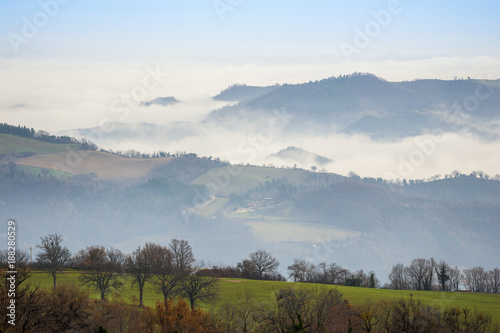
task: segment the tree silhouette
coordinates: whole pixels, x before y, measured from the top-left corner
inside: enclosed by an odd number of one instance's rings
[[[88,285],[93,286],[96,290],[100,292],[101,300],[105,300],[105,295],[112,290],[118,290],[123,284],[118,278],[120,272],[121,272],[124,260],[124,257],[120,250],[111,249],[106,251],[103,246],[92,246],[80,251],[75,255],[75,262],[78,267],[84,270],[84,273],[79,277],[83,285]]]
[[[61,271],[65,266],[67,266],[71,259],[71,255],[69,250],[61,245],[63,239],[61,235],[55,234],[51,234],[47,236],[41,237],[41,244],[36,246],[42,250],[37,256],[37,262],[44,268],[48,268],[50,274],[52,275],[54,287],[56,287],[57,272]]]
[[[139,287],[139,306],[143,308],[143,292],[145,284],[153,278],[155,272],[154,269],[154,261],[153,259],[154,247],[152,243],[147,243],[143,249],[139,249],[133,253],[127,256],[125,260],[125,268],[126,272],[130,274],[133,278],[133,283]]]
[[[271,255],[270,253],[263,250],[258,250],[255,252],[250,254],[250,261],[254,264],[258,271],[259,279],[262,279],[266,274],[271,276],[276,273],[276,270],[280,264],[278,260]]]

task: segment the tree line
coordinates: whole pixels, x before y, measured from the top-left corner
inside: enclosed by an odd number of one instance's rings
[[[143,297],[146,284],[152,285],[163,294],[165,300],[179,296],[189,299],[191,308],[195,308],[195,304],[199,302],[210,302],[215,295],[218,280],[197,274],[194,266],[195,258],[191,247],[187,241],[174,239],[166,246],[148,242],[144,246],[129,254],[125,254],[119,250],[111,248],[106,250],[103,246],[89,246],[72,256],[69,250],[62,243],[63,239],[61,235],[55,234],[41,237],[41,242],[37,246],[40,250],[36,257],[35,267],[47,270],[53,278],[53,286],[57,287],[57,274],[69,267],[82,271],[79,278],[82,285],[95,289],[100,295],[101,300],[105,300],[108,294],[120,291],[123,284],[123,277],[131,278],[139,293],[139,305],[143,307]],[[20,258],[27,258],[24,253],[20,252]]]
[[[105,300],[107,295],[114,292],[119,292],[123,286],[123,278],[131,278],[139,293],[139,305],[142,306],[145,286],[151,285],[164,296],[165,300],[178,297],[182,297],[188,300],[192,310],[200,302],[209,303],[215,299],[218,285],[218,281],[213,274],[195,266],[195,257],[191,247],[186,240],[172,239],[168,246],[147,242],[144,246],[129,254],[125,254],[117,249],[106,249],[102,246],[89,246],[72,255],[66,246],[62,245],[63,239],[61,234],[51,234],[40,238],[41,242],[36,247],[40,250],[32,267],[45,270],[52,276],[53,286],[57,287],[57,274],[69,268],[80,270],[81,274],[79,277],[81,284],[94,289],[99,292],[101,300]],[[285,280],[277,271],[280,262],[268,252],[263,250],[257,250],[237,265],[240,277],[264,280]],[[16,253],[17,266],[22,267],[28,265],[28,254],[19,249]],[[8,253],[4,250],[0,255],[0,262],[7,262]],[[222,275],[228,278],[228,273]]]
[[[350,271],[335,263],[330,263],[322,262],[316,265],[303,259],[294,259],[293,264],[287,267],[288,277],[292,282],[323,284],[373,288],[379,288],[381,284],[373,271],[366,273],[362,269],[355,272]],[[279,263],[277,259],[273,257],[271,253],[263,250],[259,250],[250,254],[248,258],[241,261],[235,266],[218,267],[206,268],[199,271],[199,274],[207,276],[222,278],[239,278],[261,280],[286,281],[286,278],[278,272]]]
[[[6,123],[0,123],[0,134],[6,134],[13,135],[45,142],[59,144],[69,144],[73,143],[77,144],[78,150],[97,150],[97,146],[89,140],[84,139],[80,140],[67,136],[59,136],[51,135],[49,132],[42,130],[35,131],[34,128],[29,128],[25,126],[20,126],[10,125]]]
[[[154,151],[151,153],[145,153],[132,149],[125,151],[119,150],[115,151],[111,149],[104,149],[100,148],[93,142],[85,138],[79,140],[73,137],[52,135],[48,132],[44,130],[37,130],[23,126],[17,126],[4,123],[0,123],[0,134],[7,134],[36,140],[56,144],[76,144],[77,150],[83,150],[100,151],[124,157],[135,158],[155,158],[178,157],[186,157],[199,158],[196,154],[179,151],[175,153],[166,152],[162,150]],[[229,163],[221,161],[219,158],[205,157],[199,157],[208,161],[212,161],[226,165]]]
[[[500,289],[500,268],[495,268],[489,271],[480,266],[465,269],[461,272],[458,267],[449,265],[444,261],[437,262],[434,258],[428,259],[418,258],[413,260],[409,266],[405,266],[401,263],[394,265],[388,277],[389,281],[384,287],[399,290],[430,290],[453,291],[459,291],[464,287],[466,291],[488,293],[499,293]]]
[[[350,303],[337,288],[284,288],[275,290],[268,300],[258,302],[255,295],[248,289],[237,294],[237,301],[224,303],[219,309],[206,312],[196,307],[190,307],[184,297],[173,297],[172,293],[162,302],[158,302],[153,306],[144,306],[135,297],[129,305],[116,293],[111,300],[91,300],[87,291],[72,285],[56,285],[48,290],[30,282],[26,253],[21,251],[17,256],[16,305],[16,325],[11,325],[5,320],[0,322],[0,332],[44,333],[49,332],[202,332],[211,333],[266,332],[410,332],[498,332],[498,325],[494,326],[490,315],[467,307],[431,307],[413,298],[368,302],[356,306]],[[147,275],[146,271],[160,262],[182,272],[189,267],[194,258],[187,242],[173,239],[167,248],[150,242],[133,254],[122,257],[118,250],[105,250],[100,246],[88,247],[71,257],[68,250],[61,245],[62,238],[58,235],[42,236],[41,252],[52,256],[39,255],[38,261],[46,261],[60,256],[59,264],[77,262],[83,265],[82,284],[89,283],[98,289],[108,285],[117,288],[114,277],[120,271],[119,266],[123,264],[137,285],[153,280],[158,271]],[[7,296],[10,282],[4,278],[0,284],[0,316],[7,317],[10,300]],[[166,281],[157,276],[156,287],[170,286],[177,276],[173,273]],[[193,278],[181,289],[201,286],[207,278],[200,279]],[[6,272],[2,269],[1,274],[6,278]],[[58,270],[57,265],[47,267]]]
[[[491,315],[467,308],[432,308],[413,298],[375,302],[368,301],[362,305],[354,306],[335,288],[286,288],[275,290],[268,301],[259,303],[251,290],[245,290],[237,296],[237,302],[228,302],[208,313],[198,308],[200,303],[209,303],[217,299],[219,280],[208,273],[215,272],[222,274],[224,270],[199,270],[194,266],[195,257],[188,241],[174,239],[166,246],[150,243],[129,254],[99,246],[89,246],[73,255],[63,244],[63,237],[56,233],[41,237],[35,267],[46,269],[53,279],[54,288],[45,290],[29,281],[28,254],[24,251],[16,252],[16,326],[9,326],[5,321],[0,324],[1,332],[239,332],[487,332],[498,331],[498,326],[493,327]],[[298,282],[310,282],[344,284],[355,276],[362,276],[361,271],[353,275],[338,265],[321,263],[317,267],[297,258],[288,268],[290,278]],[[257,250],[232,269],[236,271],[251,273],[253,278],[266,279],[284,279],[276,272],[280,262],[267,251]],[[57,284],[58,273],[69,267],[80,270],[80,283],[99,292],[101,300],[91,300],[87,291],[77,287]],[[117,293],[122,289],[124,276],[130,278],[139,293],[139,298],[134,298],[130,306]],[[151,307],[143,305],[144,288],[148,283],[163,295],[164,300]],[[411,266],[413,271],[420,267],[431,267],[438,278],[443,274],[444,262],[415,259]],[[4,278],[0,284],[0,314],[7,315],[9,281]],[[368,286],[378,285],[373,272],[365,276]],[[415,287],[420,280],[422,288],[429,285],[429,276],[424,274],[423,280],[414,279]],[[11,259],[8,252],[3,251],[0,258],[3,263]],[[7,277],[6,270],[1,270],[2,276]],[[112,300],[108,300],[108,294],[113,294]]]
[[[380,282],[373,271],[366,273],[361,269],[356,272],[352,272],[335,263],[326,264],[324,261],[317,265],[314,264],[302,259],[295,259],[293,264],[287,267],[290,279],[296,282],[327,284],[351,286],[357,287],[376,288],[380,287]]]

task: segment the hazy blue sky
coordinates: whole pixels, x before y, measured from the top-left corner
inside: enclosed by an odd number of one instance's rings
[[[29,57],[34,56],[97,59],[139,60],[164,59],[172,57],[202,58],[216,61],[253,62],[285,61],[314,62],[319,58],[342,62],[344,56],[339,45],[343,42],[353,45],[357,27],[363,31],[371,26],[374,35],[352,60],[401,60],[429,58],[438,56],[455,57],[487,56],[496,57],[500,54],[500,19],[500,2],[496,1],[375,1],[234,0],[173,1],[169,0],[153,1],[60,1],[54,0],[26,1],[2,0],[0,4],[1,57]],[[19,46],[19,52],[14,52],[8,37],[12,33],[22,36],[25,19],[40,26],[35,36]],[[380,30],[370,24],[375,19],[371,13],[387,10],[390,5],[395,8],[385,27],[379,24]],[[50,6],[55,14],[46,9],[48,20],[44,19],[42,4],[58,3],[57,8]]]
[[[148,75],[147,68],[158,68],[163,74],[161,84],[146,97],[173,96],[186,102],[182,111],[165,114],[132,113],[125,121],[130,122],[144,121],[158,123],[182,120],[198,120],[217,106],[208,98],[233,83],[264,85],[279,83],[298,83],[356,72],[369,72],[389,80],[411,80],[417,78],[452,79],[456,76],[495,79],[500,77],[500,2],[391,0],[339,1],[271,0],[164,0],[152,1],[0,0],[0,115],[3,121],[56,131],[60,129],[95,126],[105,117],[115,121],[116,115],[110,114],[110,105],[120,96],[128,93]]]
[[[268,85],[278,83],[299,83],[355,72],[368,72],[393,81],[421,78],[453,79],[457,77],[500,79],[500,1],[367,0],[363,1],[263,0],[160,0],[156,1],[96,0],[0,0],[0,122],[20,124],[57,133],[59,130],[96,127],[108,121],[132,124],[143,122],[164,125],[178,121],[198,121],[223,104],[210,98],[231,84]],[[365,175],[381,175],[397,166],[399,156],[407,156],[415,147],[413,141],[396,142],[389,145],[355,137],[296,138],[302,147],[336,160],[337,172],[346,174],[351,169]],[[498,143],[487,145],[477,138],[452,136],[445,154],[436,154],[436,160],[419,169],[418,178],[450,171],[460,165],[461,171],[482,170],[497,174]],[[191,137],[185,142],[139,142],[124,142],[122,149],[187,151],[217,156],[233,161],[234,151],[248,133],[229,133],[208,129],[202,137]],[[139,103],[160,96],[174,96],[182,101],[179,105],[163,108],[142,108]],[[146,81],[151,85],[151,71],[159,72],[160,80],[143,96],[138,96]],[[126,114],[117,112],[116,104],[136,95]],[[269,147],[270,153],[285,148],[291,142],[277,142]],[[235,134],[236,141],[227,139]]]

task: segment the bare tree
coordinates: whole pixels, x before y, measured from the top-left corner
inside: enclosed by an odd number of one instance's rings
[[[351,307],[343,299],[342,295],[336,288],[300,289],[286,288],[274,292],[276,303],[269,306],[260,306],[255,317],[259,324],[259,332],[344,332],[351,331],[349,328],[348,317],[353,313]]]
[[[173,255],[173,262],[177,270],[182,271],[190,271],[192,264],[196,261],[190,245],[186,240],[181,240],[173,239],[169,245],[169,247]]]
[[[425,276],[424,274],[423,285],[424,290],[432,290],[432,288],[434,280],[434,272],[436,265],[434,258],[430,258],[432,259],[426,261],[426,265],[428,268],[427,274]]]
[[[306,278],[307,274],[308,266],[307,262],[304,260],[294,259],[294,261],[293,265],[288,266],[287,270],[289,271],[289,277],[295,282],[306,282]]]
[[[464,277],[466,286],[473,292],[485,292],[488,287],[488,274],[483,267],[478,266],[470,269],[464,269]]]
[[[344,282],[345,280],[346,270],[344,269],[339,265],[335,263],[332,263],[328,265],[327,274],[327,283],[332,284],[340,284]]]
[[[455,291],[459,290],[459,286],[461,277],[461,275],[460,271],[456,265],[454,268],[449,267],[449,277],[450,277],[449,281],[450,287],[450,291]]]
[[[291,288],[275,291],[276,306],[271,308],[266,308],[262,307],[259,311],[261,319],[261,325],[262,331],[269,332],[302,332],[307,330],[312,325],[311,304],[310,300],[312,295],[310,291],[305,289],[300,289],[296,290]]]
[[[269,253],[263,250],[258,250],[255,252],[250,254],[250,260],[256,267],[258,271],[259,279],[261,279],[267,275],[271,276],[275,274],[277,269],[279,265],[279,261],[275,258]]]
[[[258,270],[254,263],[248,259],[246,259],[237,264],[237,269],[241,271],[243,277],[247,279],[258,279]]]
[[[219,281],[215,278],[198,275],[194,274],[190,274],[181,280],[180,286],[180,290],[183,296],[188,299],[190,303],[191,309],[194,309],[196,305],[196,302],[200,301],[205,303],[209,303],[215,300],[217,296],[218,289],[218,285]]]
[[[246,287],[243,295],[239,295],[238,300],[237,313],[240,323],[241,327],[241,331],[246,332],[250,331],[252,319],[256,310],[254,303],[255,303],[255,297],[251,290]]]
[[[355,313],[358,318],[358,325],[362,332],[370,332],[374,331],[377,324],[379,323],[380,319],[377,314],[377,305],[372,302],[371,300],[367,300]]]
[[[165,246],[163,246],[156,244],[151,244],[151,249],[154,271],[155,274],[152,280],[152,282],[163,295],[165,301],[178,295],[179,291],[179,284],[181,281],[189,272],[186,268],[177,267],[174,262],[174,255],[170,249]]]
[[[317,273],[318,283],[325,284],[329,283],[328,282],[328,265],[324,262],[322,262],[318,264],[317,269]]]
[[[323,287],[317,289],[313,292],[312,305],[312,314],[314,317],[314,324],[311,331],[316,332],[330,332],[341,331],[337,324],[342,319],[337,318],[342,315],[341,307],[348,307],[347,303],[344,301],[342,293],[336,288],[327,288],[323,286]]]
[[[101,300],[105,300],[105,295],[114,290],[119,290],[123,284],[119,278],[125,258],[122,252],[114,249],[110,249],[106,251],[104,247],[100,246],[89,246],[85,250],[81,250],[74,256],[75,263],[79,268],[84,270],[84,272],[79,278],[82,284],[93,286],[96,290],[100,292]]]
[[[71,259],[71,254],[69,250],[61,245],[63,240],[62,235],[55,234],[51,234],[47,236],[41,237],[41,244],[36,246],[41,249],[41,252],[37,254],[37,262],[43,267],[48,269],[53,278],[54,287],[56,287],[57,272],[62,271],[62,269],[70,263]]]
[[[125,266],[126,272],[130,274],[133,278],[133,283],[139,287],[139,306],[143,307],[143,292],[145,284],[153,278],[155,272],[154,269],[154,262],[153,258],[154,248],[153,244],[149,243],[146,243],[144,249],[139,249],[133,253],[127,256],[125,260]]]
[[[13,257],[16,268],[20,267],[24,267],[28,265],[29,261],[29,256],[27,252],[23,250],[19,249],[16,249],[14,259]],[[0,262],[2,266],[3,267],[7,265],[7,262],[11,261],[13,261],[8,258],[13,256],[9,256],[9,254],[7,250],[3,250],[1,251],[0,252]]]
[[[16,284],[19,285],[21,284],[30,277],[29,256],[27,252],[20,249],[16,249],[14,256],[10,255],[7,249],[0,252],[0,263],[1,267],[7,267],[7,263],[14,261],[15,269],[8,269],[17,271],[16,278]],[[3,273],[7,274],[6,271]]]
[[[423,282],[425,278],[429,273],[429,266],[426,260],[422,258],[418,258],[413,260],[408,268],[408,273],[411,285],[413,289],[418,290],[422,290],[423,286]]]
[[[390,272],[389,277],[390,287],[397,290],[403,290],[408,288],[407,277],[407,270],[404,266],[403,264],[399,263],[392,267],[391,274]]]
[[[499,293],[500,287],[500,269],[496,268],[492,269],[494,270],[489,271],[489,280],[490,286],[489,288],[492,293]]]

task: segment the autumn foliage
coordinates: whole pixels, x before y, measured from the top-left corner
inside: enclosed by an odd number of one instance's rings
[[[217,312],[206,312],[196,307],[194,309],[181,297],[175,299],[169,298],[153,307],[145,306],[140,308],[138,299],[126,301],[116,294],[109,300],[91,300],[88,292],[75,285],[60,285],[55,288],[45,289],[30,283],[28,268],[22,268],[18,272],[15,301],[16,305],[16,314],[15,325],[8,324],[7,307],[10,301],[8,294],[9,283],[4,272],[0,272],[3,277],[0,284],[0,316],[5,319],[0,322],[0,332],[46,333],[51,332],[107,332],[130,333],[135,332],[156,333],[179,332],[200,333],[275,332],[387,332],[498,332],[497,328],[493,327],[490,315],[470,308],[451,308],[439,309],[428,306],[413,298],[383,301],[376,303],[368,302],[360,306],[352,306],[336,288],[323,288],[315,289],[291,288],[276,290],[273,296],[266,302],[256,302],[249,290],[235,302],[223,304]]]

